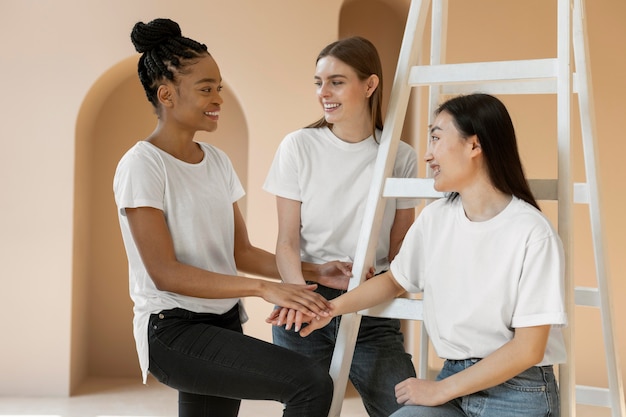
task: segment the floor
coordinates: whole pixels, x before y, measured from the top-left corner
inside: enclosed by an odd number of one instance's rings
[[[135,379],[101,379],[87,381],[75,395],[69,398],[16,398],[0,397],[0,417],[177,417],[177,395],[175,391],[151,379],[146,387]],[[270,417],[281,416],[282,412],[281,404],[269,401],[243,401],[240,412],[238,417]],[[353,391],[348,391],[342,410],[342,417],[368,417],[360,399]]]
[[[69,398],[16,398],[0,397],[0,417],[177,417],[177,397],[175,391],[152,380],[145,386],[134,379],[100,379],[86,382],[75,395]],[[275,402],[263,401],[243,401],[239,417],[273,417],[281,415],[281,405]],[[361,401],[353,389],[349,389],[342,410],[341,417],[367,417]],[[610,410],[603,408],[578,406],[576,417],[611,417]]]

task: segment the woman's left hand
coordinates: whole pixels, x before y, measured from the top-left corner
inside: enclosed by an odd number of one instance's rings
[[[413,378],[408,378],[395,386],[395,393],[398,404],[407,405],[412,405],[435,406],[443,404],[448,401],[444,396],[441,385],[441,381],[436,381]]]

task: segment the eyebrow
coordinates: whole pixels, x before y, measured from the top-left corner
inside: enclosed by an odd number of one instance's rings
[[[333,74],[335,75],[330,75],[327,79],[345,78],[349,78],[347,76],[340,74]],[[323,78],[315,74],[314,79],[321,79]]]
[[[221,83],[222,80],[217,80],[213,78],[204,78],[195,82],[196,86],[197,84],[208,83],[214,83],[218,84]]]
[[[431,134],[435,131],[438,130],[442,130],[442,128],[438,126],[429,125],[428,128],[429,126],[429,131]]]

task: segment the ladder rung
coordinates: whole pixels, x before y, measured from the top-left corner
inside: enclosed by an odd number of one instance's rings
[[[573,190],[573,199],[574,203],[579,203],[588,204],[590,200],[589,195],[589,189],[587,183],[574,183]]]
[[[432,198],[434,199],[443,197],[444,193],[436,191],[433,186],[434,182],[433,178],[387,178],[383,192],[383,197],[393,197]]]
[[[421,198],[434,199],[444,197],[445,194],[434,189],[434,180],[431,178],[388,178],[385,183],[383,194],[384,197],[407,198]],[[554,179],[530,179],[528,182],[536,199],[541,200],[558,200],[558,182]]]
[[[402,298],[398,298],[365,310],[359,311],[359,314],[367,316],[387,318],[394,318],[412,320],[422,320],[423,312],[422,300],[418,299]]]
[[[575,304],[581,306],[600,307],[599,291],[597,288],[585,287],[576,287],[574,295],[575,295]]]
[[[608,388],[601,388],[588,386],[578,385],[576,387],[576,403],[593,406],[611,407],[611,401]]]
[[[410,71],[408,84],[412,86],[446,84],[457,84],[512,80],[513,81],[557,78],[558,72],[558,62],[556,58],[548,59],[522,60],[469,63],[413,66]]]
[[[521,81],[506,81],[487,83],[457,84],[450,84],[442,86],[441,93],[445,95],[452,95],[469,94],[478,92],[495,95],[508,95],[513,94],[517,95],[536,94],[557,94],[557,88],[556,79],[547,79],[545,80]]]

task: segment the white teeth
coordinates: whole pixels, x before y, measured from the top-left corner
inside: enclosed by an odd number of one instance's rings
[[[204,112],[205,115],[212,116],[219,116],[219,112]]]
[[[339,104],[324,104],[324,107],[325,109],[329,109],[339,107]]]

